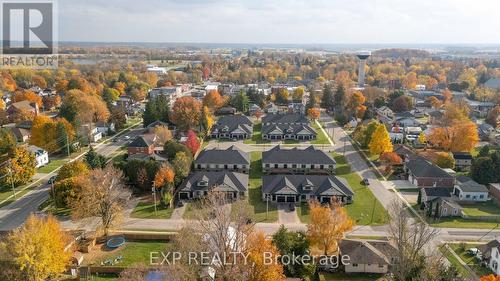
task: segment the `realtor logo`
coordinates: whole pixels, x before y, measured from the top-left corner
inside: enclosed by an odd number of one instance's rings
[[[1,5],[2,25],[1,29],[2,33],[2,51],[1,66],[12,67],[29,67],[40,68],[53,67],[57,57],[53,56],[56,52],[56,40],[55,36],[56,28],[54,13],[55,2],[47,0],[43,1],[31,0],[33,1],[2,1]]]

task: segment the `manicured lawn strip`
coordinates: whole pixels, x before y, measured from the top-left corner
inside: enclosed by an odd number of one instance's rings
[[[51,159],[49,163],[47,165],[40,168],[39,168],[37,172],[40,173],[49,173],[53,171],[60,166],[61,166],[68,161],[68,158],[60,158],[56,159]]]
[[[458,272],[461,276],[469,276],[469,274],[468,270],[464,267],[462,265],[458,259],[446,248],[444,246],[440,246],[442,247],[439,247],[439,250],[443,255]]]
[[[257,144],[270,143],[271,141],[262,139],[262,135],[261,131],[262,129],[262,125],[261,123],[257,123],[253,125],[253,130],[252,137],[253,138],[244,140],[243,143],[248,144]]]
[[[316,123],[315,121],[312,125],[312,127],[316,130],[317,134],[317,136],[316,140],[313,140],[309,142],[312,144],[330,144],[327,137]]]
[[[166,208],[166,207],[159,204],[157,204],[157,211],[155,214],[154,205],[154,204],[150,202],[139,202],[133,210],[131,214],[132,219],[133,218],[148,219],[168,219],[170,218],[172,214],[174,209],[172,208]]]
[[[351,273],[337,272],[333,273],[327,272],[323,272],[319,273],[319,280],[322,281],[335,281],[339,280],[346,281],[366,281],[383,280],[382,277],[383,275],[379,274],[375,274],[355,273]]]
[[[362,184],[361,185],[362,178],[356,173],[351,171],[350,165],[346,161],[345,157],[336,153],[332,153],[332,155],[335,159],[337,163],[336,171],[336,175],[342,178],[346,179],[354,193],[353,203],[346,206],[347,211],[351,218],[355,219],[357,225],[382,225],[388,222],[388,215],[386,210],[376,198],[368,187]]]
[[[308,205],[307,203],[301,203],[296,209],[296,211],[301,222],[306,224],[310,223],[310,215]]]
[[[262,163],[262,152],[251,152],[251,165],[249,179],[249,202],[251,207],[253,211],[253,220],[256,222],[276,222],[278,219],[278,215],[276,205],[272,203],[269,203],[269,211],[267,220],[266,218],[266,203],[262,199]]]
[[[473,256],[467,254],[466,250],[472,248],[476,248],[482,244],[465,244],[465,248],[461,248],[460,244],[454,243],[449,243],[448,245],[452,248],[455,253],[470,267],[471,267],[474,272],[479,276],[483,276],[488,275],[493,273],[492,271],[485,267],[483,267],[479,264],[478,264]]]
[[[39,186],[35,185],[34,185],[30,187],[23,190],[20,189],[25,187],[24,186],[16,187],[16,198],[12,197],[2,203],[0,203],[0,208],[9,204],[15,201],[20,198],[27,193],[37,188]],[[0,201],[4,200],[10,196],[13,195],[12,189],[8,187],[5,187],[0,190]]]
[[[461,205],[465,214],[469,216],[500,216],[500,207],[498,206],[493,202],[486,202],[482,203],[476,203],[472,205]]]
[[[122,246],[115,250],[112,250],[107,254],[101,257],[97,260],[95,264],[99,265],[103,262],[109,259],[113,260],[119,256],[123,258],[121,262],[116,264],[118,266],[129,266],[133,264],[139,264],[148,265],[150,261],[150,253],[153,252],[165,251],[168,245],[168,243],[164,241],[126,241],[125,245]]]
[[[45,211],[55,216],[69,216],[71,212],[71,209],[67,207],[63,207],[61,206],[55,207],[54,202],[49,196],[49,199],[48,199],[38,207],[38,210],[43,211]]]
[[[436,222],[428,221],[432,227],[453,228],[463,228],[484,229],[492,229],[496,227],[500,229],[500,226],[495,222],[483,221],[470,219],[456,218],[442,218],[438,221],[440,222]]]

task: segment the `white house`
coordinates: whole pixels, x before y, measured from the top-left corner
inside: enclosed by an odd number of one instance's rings
[[[98,122],[96,124],[96,128],[97,132],[98,132],[105,136],[106,134],[107,136],[110,132],[114,132],[115,130],[115,125],[114,123]]]
[[[470,178],[465,176],[460,176],[456,178],[456,182],[454,186],[453,193],[457,201],[481,202],[486,202],[489,198],[489,192],[486,186],[483,185],[476,182]]]
[[[494,275],[500,275],[500,241],[499,239],[495,239],[486,244],[482,246],[478,247],[482,253],[483,255],[483,260],[486,261],[488,267],[493,271]]]
[[[33,145],[31,145],[27,147],[30,152],[34,153],[36,160],[36,168],[38,168],[44,166],[49,163],[49,159],[48,152],[44,150],[43,149]]]

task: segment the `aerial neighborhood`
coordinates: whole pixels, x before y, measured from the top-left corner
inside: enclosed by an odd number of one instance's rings
[[[500,116],[500,60],[466,56],[454,60],[454,55],[414,49],[382,49],[341,53],[326,53],[294,49],[198,48],[112,47],[114,59],[97,60],[90,66],[78,62],[87,55],[75,55],[72,46],[62,46],[62,61],[56,70],[0,69],[0,280],[405,280],[477,280],[500,274]],[[214,256],[234,252],[246,254],[253,264],[190,264],[185,258],[173,267],[152,262],[167,251],[182,253],[206,251]],[[265,266],[260,258],[265,252],[277,256],[350,257],[347,263],[287,264],[280,260]],[[82,51],[108,53],[107,46],[82,47]],[[33,247],[20,247],[25,243],[34,243]]]

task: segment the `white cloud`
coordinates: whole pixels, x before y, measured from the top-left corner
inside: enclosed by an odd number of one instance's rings
[[[109,0],[105,1],[91,0],[59,0],[60,18],[60,39],[70,41],[138,41],[161,42],[210,42],[233,43],[500,43],[500,18],[498,14],[500,7],[500,0],[422,0],[418,1],[398,0],[360,0],[356,1],[340,0],[186,0]]]

